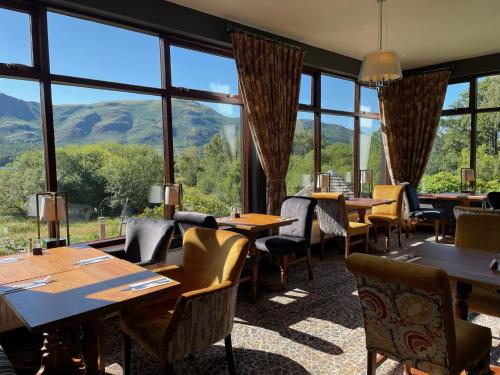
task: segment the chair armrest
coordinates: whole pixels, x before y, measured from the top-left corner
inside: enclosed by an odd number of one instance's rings
[[[182,283],[185,279],[185,274],[184,270],[182,266],[175,265],[171,265],[171,266],[162,267],[157,269],[154,269],[153,271],[163,276],[173,279]]]

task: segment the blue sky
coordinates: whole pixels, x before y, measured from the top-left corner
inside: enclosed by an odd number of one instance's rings
[[[54,13],[48,13],[49,44],[51,73],[154,87],[161,87],[160,57],[159,37],[135,32],[128,30]],[[172,85],[177,86],[237,95],[238,89],[236,66],[232,59],[221,57],[173,46],[171,52]],[[0,61],[4,62],[31,65],[31,44],[29,28],[30,20],[27,14],[0,9]],[[87,104],[101,101],[155,99],[155,97],[112,91],[53,85],[53,104]],[[348,111],[354,111],[354,82],[327,76],[322,77],[322,103],[324,107]],[[0,79],[0,91],[24,100],[39,101],[38,83],[4,79]],[[377,110],[377,99],[375,90],[362,90],[362,110]],[[311,103],[311,76],[303,75],[300,98],[300,103]],[[235,106],[207,103],[211,107],[226,116],[239,116],[239,108]]]

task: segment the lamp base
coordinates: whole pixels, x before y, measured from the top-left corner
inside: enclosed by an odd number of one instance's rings
[[[59,247],[66,246],[66,239],[62,237],[59,238],[59,243],[57,243],[57,239],[55,238],[48,238],[42,239],[42,243],[44,244],[47,249]]]

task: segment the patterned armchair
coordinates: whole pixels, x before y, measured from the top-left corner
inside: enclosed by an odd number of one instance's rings
[[[500,214],[461,214],[457,219],[457,223],[455,243],[457,246],[484,251],[488,251],[492,253],[492,259],[497,258],[500,249],[498,238],[492,234],[500,233]],[[470,309],[477,312],[500,317],[500,291],[493,288],[474,286],[468,300]]]
[[[364,243],[365,252],[368,252],[369,230],[370,226],[366,223],[350,222],[343,194],[333,193],[315,193],[311,196],[317,200],[317,206],[316,211],[321,232],[321,255],[323,258],[324,250],[325,235],[339,236],[345,238],[345,257],[347,258],[350,253],[351,246],[360,243]],[[351,241],[352,236],[363,236],[363,240]]]
[[[373,199],[387,199],[394,200],[394,203],[376,206],[372,208],[372,212],[368,217],[368,222],[374,226],[375,234],[375,240],[377,240],[377,228],[383,228],[386,236],[386,250],[389,250],[390,236],[392,231],[397,231],[398,235],[398,242],[401,247],[401,228],[402,216],[403,202],[404,186],[400,185],[375,185],[373,193]]]
[[[414,368],[433,375],[460,374],[462,370],[467,370],[476,375],[489,374],[489,361],[492,338],[490,329],[454,318],[449,280],[447,274],[441,270],[410,263],[362,254],[353,254],[347,260],[347,267],[355,276],[365,324],[366,344],[368,352],[368,374],[374,375],[378,366],[387,358],[403,363],[407,369]],[[377,358],[377,354],[383,355],[381,359]]]
[[[173,362],[224,339],[230,372],[235,373],[235,365],[232,355],[231,338],[236,302],[238,283],[241,271],[249,246],[249,241],[243,236],[232,232],[202,228],[192,228],[186,231],[184,238],[184,266],[171,266],[155,271],[180,282],[182,286],[167,301],[137,309],[122,312],[120,324],[123,332],[124,356],[124,374],[130,374],[130,347],[132,338],[149,352],[158,357],[164,373],[171,373]]]

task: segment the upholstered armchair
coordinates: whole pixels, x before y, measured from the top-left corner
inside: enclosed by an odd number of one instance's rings
[[[490,208],[496,210],[500,210],[500,192],[489,192],[487,195],[487,201]]]
[[[453,212],[456,219],[460,216],[464,214],[473,214],[477,215],[490,214],[500,215],[500,209],[489,209],[478,207],[456,206],[454,207],[453,208]]]
[[[434,226],[435,237],[435,241],[438,242],[440,230],[444,239],[445,234],[444,231],[445,224],[444,217],[444,210],[437,208],[425,208],[421,207],[416,188],[411,184],[406,182],[401,184],[404,186],[404,191],[408,205],[408,221],[406,227],[406,237],[408,237],[409,231],[416,228],[417,224]]]
[[[379,205],[372,208],[372,212],[368,217],[368,222],[373,225],[375,233],[375,240],[377,240],[377,233],[379,228],[382,228],[385,233],[386,239],[385,245],[387,252],[389,249],[390,237],[392,231],[397,231],[399,247],[401,244],[401,230],[402,212],[404,187],[400,185],[375,185],[373,193],[373,199],[385,199],[394,200],[394,202],[390,204]]]
[[[497,235],[500,231],[500,214],[463,214],[457,217],[457,222],[455,242],[456,246],[490,252],[492,258],[498,258],[499,248],[499,243]],[[494,288],[474,286],[469,296],[468,301],[470,310],[498,317],[500,317],[500,291]]]
[[[142,219],[134,218],[128,220],[126,230],[126,238],[124,259],[142,266],[148,266],[165,264],[166,258],[166,253],[170,245],[173,235],[175,226],[173,222],[168,220],[164,220]]]
[[[130,374],[130,347],[132,338],[146,350],[159,358],[163,373],[172,374],[174,362],[181,359],[192,353],[208,347],[225,338],[226,353],[230,372],[235,374],[235,366],[232,354],[231,334],[235,310],[238,284],[241,271],[250,244],[248,239],[239,234],[226,231],[201,228],[191,228],[184,234],[184,259],[183,266],[171,266],[156,270],[156,272],[180,282],[181,286],[174,294],[167,296],[165,301],[135,309],[121,312],[120,324],[123,332],[124,374]]]
[[[365,223],[353,222],[349,220],[349,218],[343,194],[335,193],[315,193],[311,196],[317,200],[316,212],[321,232],[321,255],[323,258],[324,250],[325,235],[339,236],[345,238],[345,257],[348,258],[352,246],[358,243],[364,243],[364,251],[368,252],[369,231],[370,225]],[[351,241],[353,236],[363,236],[361,240]]]
[[[281,274],[280,286],[283,291],[286,285],[286,280],[289,266],[299,263],[305,262],[308,268],[309,280],[313,279],[310,245],[313,217],[316,204],[316,200],[312,198],[300,196],[291,196],[284,199],[282,203],[280,215],[283,217],[289,217],[298,219],[297,221],[289,225],[281,227],[278,235],[270,236],[257,239],[255,243],[256,248],[261,251],[279,257],[280,262]],[[289,259],[294,254],[299,256],[294,259]]]
[[[362,254],[353,254],[347,258],[347,267],[355,276],[364,319],[366,342],[368,353],[368,375],[374,375],[378,366],[387,358],[403,363],[408,371],[412,368],[434,375],[458,375],[465,369],[469,374],[482,375],[489,374],[490,350],[492,343],[491,329],[454,318],[450,286],[447,274],[441,270],[416,264]]]
[[[202,213],[197,212],[181,211],[176,211],[174,214],[173,219],[178,226],[182,235],[183,236],[187,230],[193,227],[200,227],[213,229],[217,229],[218,227],[216,220],[214,216]]]

